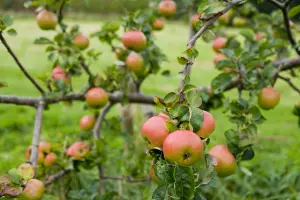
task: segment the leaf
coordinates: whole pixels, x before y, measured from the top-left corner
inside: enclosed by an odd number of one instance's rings
[[[253,30],[249,29],[242,29],[240,32],[240,34],[246,38],[248,40],[252,42],[255,41],[255,36]]]
[[[296,6],[289,10],[291,11],[288,12],[288,16],[291,18],[299,14],[300,12],[300,5]]]
[[[188,84],[184,86],[183,90],[184,92],[188,92],[192,90],[197,89],[197,87],[193,85],[189,84]]]
[[[174,165],[172,165],[165,161],[163,161],[163,165],[159,168],[157,172],[157,177],[158,175],[159,179],[164,180],[165,183],[167,184],[171,184],[175,182],[174,173]]]
[[[188,60],[184,57],[177,57],[177,60],[180,65],[184,65],[188,63]]]
[[[54,42],[49,39],[45,37],[40,37],[36,39],[35,38],[34,44],[54,44]]]
[[[12,28],[7,31],[8,35],[12,36],[16,36],[17,34],[16,30]]]
[[[203,113],[204,112],[200,109],[196,107],[192,106],[191,107],[192,113],[190,121],[190,125],[191,124],[193,128],[193,132],[198,132],[202,125],[204,120]]]
[[[241,156],[241,160],[250,160],[254,158],[255,154],[252,148],[252,146],[248,146],[243,150],[243,154]]]
[[[167,104],[175,103],[175,102],[179,100],[179,95],[174,92],[171,92],[167,94],[164,98],[164,102]]]
[[[167,186],[165,185],[159,185],[155,190],[152,195],[152,200],[164,200],[167,192]]]
[[[40,5],[40,4],[39,0],[34,0],[36,1],[28,1],[24,3],[24,7],[27,8],[32,7],[36,7]]]
[[[209,42],[215,39],[216,37],[215,33],[213,31],[209,30],[208,30],[204,32],[203,36],[205,40],[205,41]]]
[[[202,193],[200,189],[197,189],[195,193],[195,195],[193,200],[207,200],[203,194]]]
[[[221,69],[222,70],[226,68],[236,68],[236,64],[233,62],[229,60],[219,60],[221,61],[217,62],[216,67],[217,69]]]
[[[192,105],[196,107],[200,107],[202,103],[201,94],[201,92],[199,91],[196,90],[198,89],[195,89],[191,90],[189,92],[185,93],[185,97],[189,104],[190,105]]]
[[[155,147],[151,149],[147,152],[154,158],[158,158],[161,157],[162,153],[162,150],[160,148],[156,147]]]
[[[22,181],[22,177],[19,171],[15,168],[14,168],[10,170],[9,170],[8,174],[10,175],[10,180],[14,183],[18,185],[20,185]]]
[[[171,73],[170,70],[164,70],[161,74],[166,77],[170,77]]]
[[[205,155],[206,169],[202,178],[200,185],[203,186],[208,186],[213,183],[215,182],[213,181],[214,175],[214,168],[217,164],[217,161],[215,157],[209,154],[207,154]]]
[[[212,80],[212,81],[211,85],[215,94],[217,94],[223,92],[224,90],[225,89],[232,79],[231,75],[228,73],[222,73],[220,74]]]
[[[195,193],[194,188],[195,188],[194,175],[192,167],[190,167],[180,166],[176,164],[175,169],[175,191],[180,200],[189,200],[193,198]]]
[[[34,177],[35,173],[35,171],[31,164],[27,163],[25,163],[21,164],[18,168],[18,171],[21,175],[24,180],[28,181]]]
[[[190,117],[190,111],[189,107],[185,105],[181,105],[178,110],[178,119],[183,122],[184,121],[189,121]]]
[[[169,133],[171,133],[177,130],[177,126],[172,123],[173,122],[168,121],[167,120],[166,125],[169,131]]]
[[[225,48],[219,50],[225,55],[225,56],[230,58],[233,59],[235,58],[235,54],[234,54],[233,50]]]
[[[9,15],[5,15],[2,17],[2,21],[5,26],[8,27],[12,25],[13,25],[13,21],[14,21],[13,17]]]

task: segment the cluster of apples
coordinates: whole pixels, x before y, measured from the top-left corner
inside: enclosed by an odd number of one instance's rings
[[[80,141],[74,143],[67,149],[66,154],[66,155],[70,157],[74,160],[80,160],[86,157],[86,155],[90,152],[90,148],[88,144],[84,142]]]
[[[197,133],[187,130],[177,130],[171,133],[169,133],[166,123],[170,121],[169,117],[162,113],[156,116],[149,118],[143,125],[141,131],[142,136],[146,139],[149,144],[150,148],[156,148],[154,147],[162,148],[163,154],[165,159],[172,163],[176,163],[183,166],[190,166],[195,164],[202,158],[204,149],[204,145],[202,139],[208,138],[215,129],[215,121],[212,115],[208,111],[203,111],[203,115],[204,119],[201,127]],[[225,145],[215,145],[208,153],[216,158],[217,162],[217,166],[215,168],[216,173],[217,171],[218,176],[223,177],[228,176],[234,173],[236,169],[237,165],[234,157]],[[154,172],[153,168],[152,166],[156,163],[152,163],[150,167],[150,173],[152,180],[157,183],[161,182]]]
[[[37,23],[40,29],[45,30],[55,30],[58,23],[58,19],[55,13],[52,12],[46,9],[43,9],[43,10],[39,12],[36,18]],[[88,37],[81,33],[79,33],[74,37],[72,42],[73,44],[73,45],[82,50],[86,49],[89,45],[89,41]]]
[[[56,163],[57,159],[57,155],[55,153],[51,152],[51,144],[47,142],[43,141],[41,141],[38,146],[38,155],[37,160],[38,164],[41,164],[47,167],[51,166]],[[29,146],[26,151],[26,157],[29,161],[31,155],[32,147],[33,146]]]
[[[161,16],[166,17],[173,17],[175,15],[177,7],[176,3],[172,0],[163,0],[159,3],[158,8],[158,12]],[[156,18],[151,25],[154,30],[160,30],[164,29],[164,22],[162,18]]]

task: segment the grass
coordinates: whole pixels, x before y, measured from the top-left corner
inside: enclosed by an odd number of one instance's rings
[[[297,118],[291,114],[293,105],[299,101],[299,97],[285,82],[279,81],[275,87],[281,91],[282,99],[276,109],[263,113],[268,120],[259,127],[259,132],[255,146],[256,156],[253,161],[243,163],[243,167],[252,168],[259,165],[261,170],[274,173],[280,170],[287,165],[300,165],[299,151],[300,141],[300,130],[297,126]],[[25,161],[25,149],[30,145],[34,119],[35,109],[10,105],[0,105],[0,174],[6,173],[10,169]],[[145,94],[162,96],[177,88],[180,78],[177,73],[181,70],[181,66],[177,64],[176,57],[182,53],[186,46],[188,35],[188,27],[184,24],[172,22],[167,25],[165,30],[155,34],[155,39],[170,60],[162,65],[162,69],[169,69],[173,74],[167,78],[160,75],[149,77],[142,86],[142,90]],[[28,71],[36,78],[41,74],[51,72],[51,64],[47,59],[43,46],[32,45],[34,38],[41,36],[53,37],[53,32],[44,32],[40,31],[32,18],[17,18],[14,25],[18,33],[17,37],[6,36],[8,42]],[[62,104],[52,105],[49,110],[45,112],[41,139],[55,143],[59,143],[67,138],[77,138],[83,135],[79,129],[78,123],[81,116],[88,112],[83,110],[83,104],[76,102],[70,109]],[[4,48],[0,44],[0,81],[8,83],[8,87],[0,89],[0,95],[38,96],[38,92],[22,74]],[[212,59],[215,54],[209,44],[200,41],[197,45],[200,55],[193,67],[191,78],[193,85],[209,85],[210,81],[219,73],[213,68]],[[212,145],[225,142],[224,132],[231,126],[221,109],[212,111],[217,123],[216,129],[211,138],[209,149]],[[107,66],[114,62],[114,57],[107,46],[92,38],[91,44],[94,48],[100,49],[103,53],[99,61],[90,67],[93,72],[99,72]],[[89,34],[97,30],[104,20],[99,18],[88,21],[76,21],[69,20],[70,23],[79,23],[84,33]],[[75,89],[80,90],[87,77],[74,78]],[[111,111],[110,116],[119,115],[120,106]],[[138,118],[136,122],[136,130],[137,134],[143,119]],[[225,95],[233,98],[237,96],[237,91],[230,91]],[[113,135],[104,135],[108,138],[118,137],[118,132]],[[114,150],[111,150],[111,156],[116,156]],[[120,144],[115,141],[110,147]],[[294,84],[300,85],[299,78]]]

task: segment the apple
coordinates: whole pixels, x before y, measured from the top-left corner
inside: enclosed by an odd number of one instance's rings
[[[86,93],[85,97],[86,103],[91,107],[97,108],[101,108],[105,106],[108,102],[109,98],[105,90],[101,88],[92,88]]]
[[[143,125],[141,131],[142,136],[148,140],[150,147],[162,147],[164,141],[167,137],[169,135],[169,131],[167,127],[166,122],[169,120],[165,117],[160,116],[156,116],[149,118]]]
[[[18,168],[18,171],[23,178],[24,179],[28,181],[29,180],[33,178],[35,174],[35,171],[31,164],[27,163],[25,163],[21,164]]]
[[[43,30],[53,30],[55,29],[57,24],[58,24],[58,20],[56,15],[52,12],[47,10],[41,10],[43,11],[39,12],[36,18],[37,23],[39,27]]]
[[[213,117],[209,112],[205,111],[203,111],[203,116],[204,118],[203,123],[201,127],[197,133],[197,135],[203,138],[208,138],[213,131],[214,131],[215,127],[215,121]]]
[[[20,196],[20,199],[23,200],[41,200],[45,189],[44,184],[40,181],[36,179],[32,179],[27,182],[23,191]]]
[[[89,149],[89,145],[81,141],[77,142],[73,144],[67,149],[66,154],[68,156],[69,156],[74,159],[81,159],[85,157],[90,150]]]
[[[200,20],[201,14],[195,14],[191,16],[190,21],[190,22],[195,29],[196,26],[198,21]]]
[[[125,47],[129,49],[135,50],[136,51],[140,51],[144,49],[146,47],[147,43],[147,39],[143,32],[136,30],[132,31],[129,31],[124,33],[122,37],[122,42]]]
[[[246,25],[246,21],[245,18],[241,17],[235,17],[233,20],[233,25],[237,27],[245,26]]]
[[[88,37],[83,34],[79,34],[75,36],[72,42],[76,47],[82,50],[87,48],[89,45],[89,41]]]
[[[176,11],[176,7],[177,7],[175,2],[172,0],[163,0],[159,3],[158,8],[158,10],[161,15],[167,17],[171,17],[175,15]]]
[[[96,120],[93,115],[86,115],[82,117],[80,121],[80,126],[81,130],[87,131],[91,131],[93,128],[96,122]]]
[[[167,120],[169,120],[170,119],[168,115],[162,112],[157,115],[164,118]]]
[[[207,92],[211,97],[213,95],[213,91],[211,86],[208,86],[207,88]]]
[[[217,145],[215,146],[207,153],[215,157],[217,161],[217,164],[214,169],[218,176],[221,177],[226,177],[231,175],[235,173],[237,166],[237,165],[236,161],[234,157],[227,147],[224,145]]]
[[[267,87],[262,89],[258,96],[258,103],[261,108],[267,110],[272,109],[279,103],[280,99],[280,92],[277,90],[271,87]]]
[[[155,20],[151,25],[154,30],[163,30],[164,28],[164,21],[162,19],[159,18],[155,19]]]
[[[220,53],[220,49],[224,48],[226,46],[227,40],[226,38],[222,37],[217,37],[214,41],[212,45],[213,50],[218,53]]]
[[[226,56],[224,54],[220,53],[219,53],[214,57],[213,62],[215,65],[219,62],[219,61],[227,59],[226,58]]]
[[[265,37],[263,33],[259,32],[255,34],[255,39],[258,41],[264,39],[264,37]]]
[[[50,153],[46,155],[44,162],[44,166],[46,166],[47,167],[52,165],[56,162],[57,158],[56,154],[54,153]]]
[[[230,18],[230,14],[231,13],[227,12],[225,13],[219,17],[219,20],[221,24],[229,24]]]
[[[44,153],[39,150],[38,152],[38,156],[37,160],[39,164],[42,164],[44,161]],[[32,147],[31,146],[27,148],[26,153],[26,158],[29,160],[31,156]]]
[[[200,160],[203,154],[203,143],[199,136],[192,132],[187,130],[178,130],[168,135],[163,144],[163,149],[164,157],[169,161],[178,163],[179,165],[188,166],[193,165]]]
[[[126,67],[131,71],[135,72],[139,72],[143,70],[144,68],[144,61],[143,57],[139,54],[134,52],[131,52],[127,57],[125,63],[126,61]]]
[[[49,153],[51,149],[51,144],[47,142],[43,141],[42,140],[39,144],[39,151],[43,153]]]
[[[53,82],[57,81],[59,79],[63,79],[66,84],[70,82],[70,79],[67,73],[59,66],[58,66],[54,68],[52,72],[52,78]]]
[[[164,183],[163,180],[159,179],[159,177],[157,177],[153,168],[154,162],[152,162],[150,166],[150,176],[152,180],[153,181],[157,184],[159,185]]]

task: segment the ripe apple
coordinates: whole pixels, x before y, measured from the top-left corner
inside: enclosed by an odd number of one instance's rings
[[[201,127],[197,133],[197,135],[203,138],[208,138],[213,131],[214,131],[215,127],[215,121],[213,117],[209,112],[205,111],[203,111],[203,116],[204,118],[203,123]]]
[[[42,164],[44,161],[44,153],[39,150],[38,152],[38,156],[37,160],[39,164]],[[31,155],[32,148],[33,147],[29,146],[26,151],[26,154],[25,155],[28,160],[30,159]]]
[[[194,28],[196,27],[197,23],[200,19],[200,18],[202,15],[198,13],[199,14],[195,14],[191,16],[190,21],[190,22]]]
[[[143,57],[139,54],[134,52],[132,52],[127,56],[126,61],[126,65],[127,69],[129,69],[131,71],[135,72],[139,72],[143,70],[144,66],[144,61]]]
[[[246,24],[246,19],[242,17],[235,17],[233,20],[233,25],[237,27],[245,26]]]
[[[23,191],[20,196],[20,199],[23,200],[41,200],[45,189],[44,186],[44,184],[40,181],[36,179],[32,179],[28,181]]]
[[[46,166],[47,167],[52,165],[56,162],[57,158],[56,154],[54,153],[50,153],[46,155],[44,162],[44,166]]]
[[[217,37],[214,41],[212,45],[213,50],[218,53],[220,53],[220,49],[224,48],[226,46],[227,40],[226,38],[222,37]]]
[[[280,92],[277,90],[271,87],[265,87],[267,88],[263,88],[259,94],[258,99],[258,103],[261,108],[267,110],[272,109],[279,103],[280,99]]]
[[[43,30],[53,30],[55,29],[58,22],[57,16],[52,12],[51,11],[43,10],[42,10],[37,16],[36,18],[38,26]]]
[[[105,106],[108,102],[109,98],[105,90],[101,88],[92,88],[87,92],[85,96],[86,102],[90,107],[99,108],[101,108]]]
[[[39,151],[43,153],[49,153],[51,149],[51,144],[47,142],[43,141],[42,140],[39,144]]]
[[[162,112],[157,115],[164,118],[167,120],[169,120],[170,119],[168,115]]]
[[[150,176],[153,182],[154,181],[157,185],[158,183],[158,185],[163,184],[163,180],[159,179],[159,177],[157,177],[153,168],[154,163],[152,162],[150,166]]]
[[[72,42],[73,42],[73,43],[77,48],[82,49],[82,50],[87,48],[89,45],[89,41],[88,37],[83,34],[79,34],[75,36]]]
[[[155,20],[151,25],[154,30],[163,30],[164,28],[164,21],[160,18],[159,18],[155,19]]]
[[[158,8],[158,10],[161,15],[167,17],[171,17],[175,15],[176,11],[176,7],[177,7],[175,2],[172,0],[163,0],[159,3]]]
[[[219,62],[219,61],[227,59],[226,58],[226,56],[224,54],[220,53],[219,53],[214,57],[213,62],[215,65]]]
[[[224,145],[217,145],[215,146],[207,153],[215,157],[217,161],[217,164],[214,169],[218,176],[220,177],[224,177],[229,176],[235,173],[237,166],[237,165],[236,161],[234,157],[227,147]]]
[[[255,39],[258,41],[264,39],[264,37],[265,37],[263,33],[259,32],[255,34]]]
[[[52,78],[53,82],[54,82],[59,79],[63,79],[64,81],[64,83],[68,84],[70,81],[70,79],[67,73],[59,66],[58,66],[54,68],[52,72]]]
[[[81,141],[80,141],[78,142],[77,142],[73,144],[67,149],[66,154],[68,156],[69,156],[74,159],[81,159],[85,157],[89,151],[89,145]]]
[[[87,131],[91,131],[93,128],[96,122],[96,120],[93,115],[86,115],[82,117],[80,121],[80,126],[81,130]]]
[[[142,136],[146,138],[150,145],[150,147],[162,147],[163,143],[165,139],[169,134],[169,131],[167,127],[166,123],[168,120],[167,118],[160,116],[156,116],[149,118],[143,125],[141,131]]]
[[[184,166],[189,166],[194,164],[200,160],[203,154],[203,143],[199,136],[192,132],[187,130],[178,130],[168,135],[163,144],[163,150],[164,156],[168,161],[177,163]]]
[[[35,171],[31,164],[27,163],[25,163],[21,164],[18,168],[18,171],[23,178],[24,179],[28,181],[29,180],[33,178],[35,174]]]
[[[144,49],[146,47],[147,43],[147,39],[143,32],[136,30],[132,31],[129,31],[124,33],[122,38],[122,42],[125,47],[129,49],[135,50],[136,51],[140,51]]]

